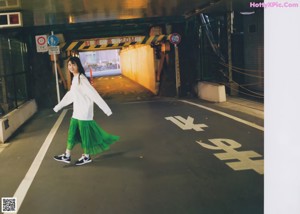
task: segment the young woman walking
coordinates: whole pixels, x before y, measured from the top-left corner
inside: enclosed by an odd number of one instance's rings
[[[112,135],[104,131],[93,119],[94,113],[94,108],[93,110],[94,102],[108,117],[113,113],[107,104],[90,83],[85,75],[85,72],[80,60],[78,57],[71,57],[68,61],[68,69],[71,73],[73,77],[71,87],[70,89],[59,103],[52,109],[57,112],[64,107],[72,103],[73,103],[73,112],[68,133],[67,146],[65,153],[61,155],[54,156],[54,160],[62,162],[69,163],[71,162],[71,151],[76,144],[80,143],[84,153],[81,158],[76,161],[75,165],[83,165],[92,161],[90,155],[97,154],[109,149],[110,145],[120,139],[119,136]]]

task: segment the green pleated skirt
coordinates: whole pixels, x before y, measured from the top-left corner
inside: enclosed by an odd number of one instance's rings
[[[93,120],[87,121],[82,121],[77,119],[71,118],[70,125],[68,133],[67,145],[67,149],[72,150],[75,145],[77,144],[81,144],[81,146],[84,152],[84,154],[88,154],[93,155],[98,154],[109,149],[111,145],[115,142],[119,140],[119,136],[113,135],[106,132]]]

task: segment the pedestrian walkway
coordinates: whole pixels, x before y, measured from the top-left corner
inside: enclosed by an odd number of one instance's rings
[[[241,112],[257,117],[261,119],[264,119],[264,103],[254,101],[245,99],[246,98],[233,97],[227,96],[227,101],[223,103],[221,103],[217,104],[221,107],[230,109]]]

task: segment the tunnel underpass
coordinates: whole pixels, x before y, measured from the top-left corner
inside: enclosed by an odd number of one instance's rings
[[[121,65],[120,54],[120,49],[108,49],[110,50],[90,51],[79,52],[79,56],[83,65],[86,75],[90,80],[93,85],[100,94],[106,99],[111,99],[120,101],[124,101],[141,100],[148,99],[154,96],[154,93],[140,84],[132,80],[133,78],[129,73],[127,78],[121,71],[126,71],[126,66],[128,67],[126,60],[122,60],[125,65],[123,66]],[[140,72],[136,71],[138,73],[143,72],[145,73],[146,68],[140,68]],[[129,55],[126,59],[131,58]],[[137,63],[135,62],[128,62],[131,63]]]
[[[107,38],[85,39],[79,41],[63,42],[61,45],[62,51],[66,52],[68,56],[74,55],[80,57],[87,75],[91,80],[98,91],[105,98],[116,98],[124,100],[138,100],[152,97],[159,94],[159,86],[158,82],[160,78],[164,65],[167,62],[170,45],[168,43],[170,36],[166,35],[157,35],[153,36],[132,36]],[[70,87],[70,75],[67,71],[65,59],[64,67],[65,75]],[[102,69],[104,62],[113,66],[109,69]],[[106,53],[116,57],[108,59],[105,53],[110,51],[115,53]],[[158,57],[158,47],[160,54]]]

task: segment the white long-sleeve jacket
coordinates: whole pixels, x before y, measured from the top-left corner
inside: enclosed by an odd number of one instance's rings
[[[53,109],[56,113],[57,112],[64,107],[72,103],[73,103],[73,113],[72,117],[79,120],[93,120],[94,112],[93,107],[95,102],[101,110],[108,116],[109,116],[113,113],[107,104],[102,98],[84,75],[80,75],[80,83],[78,80],[78,75],[75,75],[72,81],[72,84],[70,89],[63,98]]]

